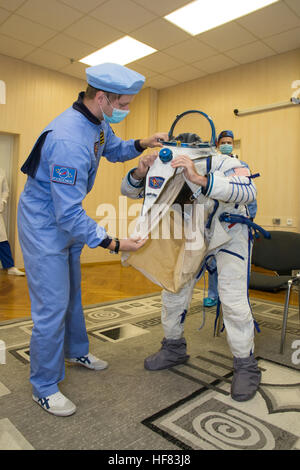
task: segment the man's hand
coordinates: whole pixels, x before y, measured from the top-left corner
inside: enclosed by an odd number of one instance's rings
[[[147,239],[135,238],[130,238],[126,239],[121,239],[120,242],[120,246],[119,251],[130,252],[134,252],[138,250],[140,248],[146,243]],[[116,244],[115,240],[113,240],[108,247],[108,249],[113,250],[115,249],[116,245]]]
[[[146,139],[140,139],[140,144],[144,149],[149,148],[159,147],[163,147],[163,144],[159,141],[168,141],[168,134],[166,133],[157,133],[152,136]]]
[[[194,163],[188,156],[184,155],[180,155],[177,157],[173,159],[170,165],[174,168],[180,168],[180,167],[184,168],[183,172],[185,177],[191,182],[200,186],[205,187],[206,187],[207,183],[207,178],[198,174],[195,167]]]
[[[150,166],[152,166],[154,162],[158,155],[158,153],[157,152],[150,155],[144,155],[139,159],[139,163],[137,168],[136,168],[132,174],[132,177],[136,179],[143,179],[146,175]]]

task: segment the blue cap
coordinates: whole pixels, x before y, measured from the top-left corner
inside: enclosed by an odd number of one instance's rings
[[[167,163],[173,159],[173,152],[168,148],[164,148],[160,150],[159,155],[160,159],[162,162],[163,163]]]
[[[218,143],[220,139],[224,137],[232,137],[230,138],[234,139],[234,135],[232,131],[230,130],[224,130],[219,134],[218,139]]]
[[[121,65],[113,63],[103,63],[86,69],[87,80],[88,84],[97,89],[113,93],[133,95],[138,93],[142,87],[145,81],[145,77],[140,74]]]

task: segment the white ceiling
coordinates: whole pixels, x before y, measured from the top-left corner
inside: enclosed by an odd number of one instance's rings
[[[277,3],[241,18],[193,37],[162,17],[192,0],[0,0],[0,53],[9,56],[79,78],[85,79],[85,65],[77,61],[103,46],[120,38],[126,34],[155,48],[158,52],[127,65],[146,76],[146,85],[159,89],[251,62],[300,47],[300,0],[282,0]]]

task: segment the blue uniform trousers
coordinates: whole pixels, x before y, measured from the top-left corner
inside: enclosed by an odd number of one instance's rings
[[[11,251],[10,246],[8,241],[2,241],[4,242],[0,242],[0,260],[2,264],[3,269],[7,269],[12,267],[14,266],[14,262]]]
[[[82,243],[72,244],[67,241],[68,235],[54,227],[48,227],[31,230],[26,223],[26,218],[22,212],[22,204],[19,208],[19,232],[31,302],[31,312],[34,325],[30,345],[30,353],[31,365],[30,380],[33,387],[33,394],[39,398],[48,396],[59,391],[58,384],[64,379],[65,371],[64,359],[87,355],[89,351],[89,344],[82,307],[81,294],[81,279],[80,256],[83,247]]]

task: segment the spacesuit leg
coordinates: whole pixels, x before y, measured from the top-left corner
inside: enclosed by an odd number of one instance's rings
[[[222,247],[216,255],[218,274],[218,288],[220,300],[222,305],[223,317],[227,335],[227,340],[234,358],[234,373],[231,393],[233,398],[238,401],[245,401],[253,397],[260,383],[261,374],[258,368],[257,363],[253,355],[254,347],[254,322],[248,297],[248,283],[250,268],[252,243],[249,239],[248,227],[239,225],[232,228],[234,232],[232,240]]]
[[[70,287],[70,299],[66,314],[65,333],[65,358],[72,358],[86,356],[89,351],[89,342],[86,330],[85,322],[82,305],[81,290],[81,274],[80,257],[83,246],[82,244],[75,244],[70,247],[69,254],[69,265]]]
[[[194,279],[188,283],[179,291],[175,293],[163,290],[162,295],[162,312],[161,319],[165,336],[162,341],[162,347],[158,352],[145,359],[144,365],[146,369],[155,370],[165,369],[186,362],[189,357],[186,353],[186,341],[183,336],[184,330],[184,322],[192,297],[194,287],[198,279]]]

